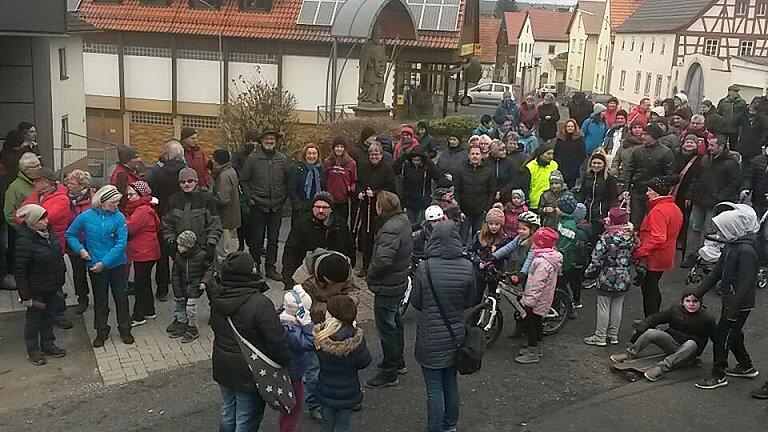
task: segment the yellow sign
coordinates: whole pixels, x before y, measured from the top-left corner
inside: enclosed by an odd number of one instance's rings
[[[461,46],[460,55],[463,56],[468,56],[473,54],[475,49],[476,44],[464,44]]]
[[[482,44],[478,43],[474,45],[474,54],[478,55],[482,54]]]
[[[405,101],[404,95],[402,94],[398,94],[397,97],[396,104],[399,105],[404,105]]]

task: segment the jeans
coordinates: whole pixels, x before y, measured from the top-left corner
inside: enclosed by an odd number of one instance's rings
[[[78,303],[81,305],[89,305],[89,295],[90,289],[88,283],[88,269],[84,260],[74,253],[69,253],[68,255],[70,260],[73,272],[73,282],[76,295],[78,299]]]
[[[301,380],[294,380],[292,384],[293,389],[296,400],[296,405],[290,414],[286,414],[280,413],[279,418],[279,432],[296,432],[302,415],[302,400],[304,396],[304,386]]]
[[[698,356],[698,347],[695,341],[689,340],[682,344],[677,343],[671,335],[663,331],[652,329],[647,329],[626,352],[635,357],[640,356],[642,351],[649,345],[652,344],[658,347],[667,355],[658,365],[664,372],[668,372],[673,369],[681,365],[694,359]]]
[[[90,272],[91,281],[93,286],[94,306],[94,327],[98,333],[104,334],[108,334],[109,330],[108,322],[109,314],[109,293],[111,292],[116,311],[118,328],[121,333],[130,332],[131,326],[131,319],[129,311],[129,304],[126,292],[127,273],[125,263],[110,269],[105,269],[98,273]]]
[[[442,369],[430,369],[422,367],[423,374],[426,387],[427,401],[427,432],[440,432],[451,429],[456,427],[459,415],[460,397],[457,379],[457,371],[455,367],[451,367]]]
[[[42,348],[45,349],[54,344],[55,338],[53,331],[54,322],[57,312],[57,308],[53,307],[56,303],[56,293],[51,293],[45,296],[33,296],[32,299],[46,304],[46,308],[42,310],[31,307],[27,308],[25,317],[24,338],[28,353]]]
[[[663,273],[659,271],[646,271],[642,279],[641,288],[643,299],[644,316],[647,317],[655,313],[659,312],[662,300],[660,290],[659,283]]]
[[[306,353],[305,359],[307,367],[304,375],[305,391],[305,402],[309,410],[315,410],[320,408],[320,404],[317,397],[317,386],[320,369],[319,361],[315,351],[310,351]]]
[[[622,318],[623,306],[624,300],[626,293],[615,296],[605,296],[598,294],[597,299],[596,326],[595,335],[603,339],[607,337],[614,340],[618,338],[619,331]]]
[[[403,357],[404,345],[404,331],[402,317],[399,311],[398,307],[404,295],[392,296],[377,295],[374,296],[374,315],[376,327],[379,333],[383,353],[382,370],[394,380],[396,377],[396,372],[400,367],[404,367],[405,362]]]
[[[143,262],[133,262],[134,272],[134,282],[135,302],[132,316],[134,320],[141,320],[146,316],[155,315],[154,300],[151,283],[151,277],[152,269],[155,265],[155,261],[147,261]]]
[[[703,246],[704,236],[715,232],[715,226],[712,220],[714,208],[705,208],[693,204],[689,218],[689,224],[686,241],[686,253],[697,257],[699,249]]]
[[[236,391],[221,384],[220,387],[222,398],[222,412],[219,430],[221,432],[258,432],[263,417],[265,408],[265,403],[258,392],[244,392]]]
[[[265,270],[271,269],[275,271],[276,267],[278,246],[278,240],[282,219],[280,212],[269,211],[265,212],[252,207],[251,220],[251,237],[250,252],[256,264],[260,266],[261,260],[261,256],[265,255]],[[264,245],[265,232],[267,241],[266,252],[264,254]]]
[[[331,432],[335,431],[340,432],[351,432],[351,425],[352,409],[341,409],[324,406],[322,408],[322,415],[321,432]]]
[[[727,319],[725,316],[725,310],[722,310],[720,319],[713,333],[711,338],[713,342],[713,376],[719,377],[723,377],[725,369],[728,367],[728,355],[729,351],[733,353],[739,365],[746,369],[752,368],[753,364],[744,344],[744,335],[742,329],[751,311],[740,311],[734,320]]]

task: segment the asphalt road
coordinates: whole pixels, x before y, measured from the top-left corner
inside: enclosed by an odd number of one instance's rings
[[[644,382],[628,383],[622,375],[611,372],[608,356],[627,344],[632,319],[641,317],[642,309],[639,289],[628,294],[620,336],[622,346],[601,348],[584,345],[580,340],[594,330],[594,291],[585,291],[583,298],[584,308],[561,332],[545,339],[543,361],[537,365],[518,365],[513,360],[520,342],[506,337],[510,330],[508,325],[498,343],[487,352],[482,370],[474,375],[460,378],[461,403],[460,431],[595,431],[599,430],[614,431],[722,431],[726,430],[765,431],[767,403],[750,399],[746,393],[760,381],[733,380],[727,388],[707,392],[693,388],[692,379],[706,374],[711,363],[708,349],[705,355],[703,368],[676,372],[653,384]],[[9,411],[0,410],[0,431],[211,431],[217,429],[220,401],[218,388],[211,378],[210,364],[206,362],[174,370],[153,374],[147,379],[107,388],[89,386],[72,389],[71,394],[52,396],[40,405]],[[401,377],[399,386],[380,390],[365,390],[365,408],[354,416],[354,430],[384,431],[422,431],[425,423],[425,393],[420,371],[412,356],[416,314],[410,310],[406,317],[406,346],[409,373]],[[758,308],[747,324],[747,347],[752,350],[757,368],[768,367],[768,324],[764,313],[767,293],[758,292]],[[665,307],[677,302],[684,285],[685,271],[675,270],[662,279]],[[376,363],[380,357],[380,347],[371,322],[363,323]],[[276,430],[276,414],[268,411],[261,430]],[[712,293],[704,301],[712,309],[719,312],[719,299]],[[305,417],[302,430],[319,430],[319,426]],[[372,376],[376,370],[372,367],[360,373],[362,380]],[[30,393],[44,391],[40,386],[25,390]]]

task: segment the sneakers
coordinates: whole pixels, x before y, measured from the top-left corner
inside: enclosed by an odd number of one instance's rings
[[[644,375],[647,380],[652,382],[657,381],[662,378],[664,372],[663,371],[659,366],[655,366],[651,368],[644,372]]]
[[[129,345],[134,344],[135,340],[130,331],[124,331],[126,332],[121,332],[121,339],[124,344]]]
[[[42,353],[48,356],[57,358],[61,358],[66,356],[66,351],[58,347],[54,344],[51,344],[51,345],[41,349]]]
[[[40,350],[34,349],[36,350],[33,350],[28,353],[28,357],[29,359],[33,364],[38,366],[45,365],[47,362],[43,354]]]
[[[147,319],[151,319],[153,320],[157,318],[157,315],[156,314],[152,314],[150,315],[145,315],[144,318]]]
[[[393,375],[389,373],[385,372],[381,372],[366,381],[366,387],[371,388],[380,388],[399,385],[399,382],[396,374]]]
[[[75,308],[75,312],[77,315],[81,315],[86,311],[88,307],[88,303],[79,303]]]
[[[134,318],[131,323],[131,327],[134,327],[146,324],[147,322],[147,320],[143,318],[139,319],[136,319]]]
[[[725,369],[725,374],[732,377],[749,378],[754,378],[758,376],[760,372],[753,367],[746,368],[739,364],[734,367]]]
[[[198,327],[194,326],[187,326],[184,334],[183,335],[181,342],[184,343],[189,343],[193,341],[199,337]]]
[[[400,375],[407,374],[408,370],[406,366],[403,364],[395,371]],[[376,366],[377,369],[381,371],[385,371],[385,370],[382,363],[378,363]]]
[[[583,340],[584,343],[588,345],[598,346],[603,347],[607,346],[607,343],[605,339],[596,335],[591,335],[593,336],[585,337]]]
[[[622,363],[626,361],[634,359],[634,356],[626,352],[622,353],[615,354],[610,356],[611,361],[618,364]]]
[[[519,354],[515,359],[516,362],[522,364],[529,364],[536,363],[540,362],[542,355],[540,347],[529,347],[521,350]]]
[[[176,318],[166,329],[167,334],[168,333],[171,338],[175,338],[182,337],[186,331],[187,324],[179,322]]]
[[[274,268],[273,268],[266,269],[265,275],[266,277],[267,278],[272,280],[281,282],[283,279],[281,275]]]
[[[768,381],[766,381],[762,386],[756,389],[751,392],[751,396],[754,398],[761,399],[768,399]]]
[[[316,421],[322,421],[322,416],[320,408],[311,408],[307,410],[310,417],[310,418]]]
[[[583,304],[579,302],[580,303],[572,303],[572,309],[581,309],[583,308]]]
[[[609,335],[608,340],[608,342],[612,345],[618,345],[619,343],[619,339],[616,335],[616,337],[610,337]]]
[[[721,387],[728,385],[727,379],[725,376],[721,377],[712,376],[695,383],[695,387],[702,389],[713,389]]]

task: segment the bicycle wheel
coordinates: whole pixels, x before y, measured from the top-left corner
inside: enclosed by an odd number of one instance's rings
[[[503,327],[503,315],[500,308],[497,307],[496,312],[491,325],[487,332],[485,329],[490,319],[491,312],[489,308],[484,309],[481,313],[481,315],[477,325],[484,331],[486,343],[486,349],[490,347],[496,342],[500,335]]]
[[[571,313],[572,305],[570,295],[566,292],[562,290],[556,290],[551,308],[547,314],[543,319],[543,335],[549,335],[554,334],[561,330],[566,324]]]

